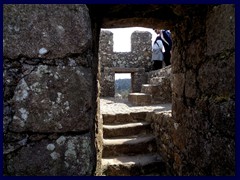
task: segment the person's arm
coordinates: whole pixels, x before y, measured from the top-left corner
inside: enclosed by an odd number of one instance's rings
[[[160,48],[163,53],[165,52],[165,49],[161,40],[157,40],[157,42],[155,43],[157,43],[159,47],[157,48]]]

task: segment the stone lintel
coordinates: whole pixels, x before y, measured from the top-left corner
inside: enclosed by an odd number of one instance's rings
[[[121,68],[115,67],[117,68],[111,68],[113,72],[114,71],[116,73],[131,73],[138,72],[143,69],[145,68]]]

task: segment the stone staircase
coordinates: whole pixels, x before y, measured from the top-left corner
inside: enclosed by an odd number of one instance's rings
[[[148,77],[148,83],[150,84],[142,84],[141,88],[141,92],[130,93],[128,96],[128,100],[131,104],[139,106],[144,105],[158,104],[163,103],[167,103],[171,102],[171,67],[167,67],[156,71],[149,72]]]
[[[153,175],[161,175],[165,167],[163,161],[162,163],[161,158],[156,152],[157,148],[156,142],[151,130],[150,123],[146,121],[146,112],[135,112],[137,113],[121,114],[117,114],[113,115],[109,114],[102,114],[103,120],[103,140],[102,163],[102,174],[108,176],[130,176]]]

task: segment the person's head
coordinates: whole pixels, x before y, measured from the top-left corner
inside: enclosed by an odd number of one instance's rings
[[[154,30],[156,34],[160,34],[161,30],[160,29],[156,29],[156,27]]]

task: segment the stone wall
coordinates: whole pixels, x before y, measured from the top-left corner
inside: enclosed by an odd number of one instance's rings
[[[175,132],[178,136],[173,137],[173,143],[175,150],[173,167],[177,175],[235,175],[235,20],[234,5],[215,5],[201,10],[185,16],[181,22],[177,23],[174,29],[175,34],[173,38],[174,43],[172,71],[173,75],[173,104],[172,108],[173,118],[176,124],[177,128]]]
[[[106,97],[106,96],[113,97],[115,93],[114,83],[115,81],[115,72],[114,68],[121,68],[123,73],[124,72],[128,73],[132,73],[132,84],[133,85],[132,90],[135,92],[140,92],[142,83],[143,85],[146,81],[145,75],[145,71],[149,71],[151,68],[151,52],[152,46],[151,37],[151,33],[147,32],[137,31],[133,32],[131,36],[131,52],[113,52],[113,33],[109,31],[101,31],[99,45],[99,57],[101,72],[101,96]],[[139,68],[137,75],[136,73],[131,71],[125,72],[127,71],[123,70],[129,68]],[[140,70],[144,67],[144,71]]]
[[[93,63],[91,22],[89,17],[88,10],[85,5],[4,5],[3,47],[4,63],[4,70],[3,74],[4,86],[4,117],[3,121],[4,147],[4,175],[14,176],[19,175],[66,175],[70,176],[75,175],[92,175],[95,170],[94,123],[96,108],[92,100],[96,99],[94,85],[95,82],[92,69]]]
[[[101,151],[100,142],[95,146],[95,129],[101,137],[101,121],[97,114],[99,110],[97,94],[99,85],[97,79],[97,64],[98,36],[102,20],[92,14],[91,22],[86,5],[4,5],[3,20],[3,55],[4,61],[3,68],[4,102],[3,133],[4,137],[3,152],[4,175],[93,175],[96,164],[96,150]],[[159,15],[158,7],[167,9],[167,15],[171,31],[173,36],[172,91],[173,95],[172,108],[172,114],[159,114],[152,118],[155,133],[159,138],[159,152],[168,163],[169,174],[178,175],[235,175],[235,22],[234,5],[169,5],[163,6],[153,5],[157,8],[148,7],[151,11],[145,19]],[[110,7],[109,11],[100,16],[112,16],[116,11],[118,19],[125,18],[115,9]],[[131,7],[136,17],[141,11],[136,10],[134,5],[126,5]],[[144,21],[140,20],[138,25],[144,26]],[[124,22],[131,23],[127,17],[126,16]],[[119,66],[125,68],[123,61]],[[123,7],[120,12],[127,11]],[[116,8],[122,6],[117,4]]]
[[[169,66],[167,66],[159,70],[151,71],[147,73],[147,83],[149,84],[156,85],[158,86],[154,86],[157,88],[152,95],[152,97],[156,104],[157,103],[172,103],[172,82],[173,78],[171,70],[171,65]]]
[[[166,165],[166,174],[170,176],[171,175],[176,175],[176,173],[174,173],[174,162],[179,160],[175,159],[175,155],[179,154],[180,153],[178,149],[174,146],[174,142],[173,140],[180,135],[176,133],[177,131],[178,125],[174,120],[172,117],[172,112],[170,111],[166,111],[164,112],[152,113],[148,113],[147,120],[151,122],[151,126],[153,130],[153,132],[156,138],[157,146],[157,151],[162,158],[163,161]]]

